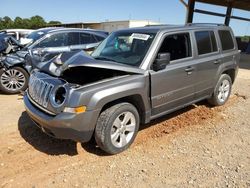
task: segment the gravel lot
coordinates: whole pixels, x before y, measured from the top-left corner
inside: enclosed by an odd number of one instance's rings
[[[205,102],[194,105],[162,118],[142,127],[135,142],[130,149],[118,155],[108,156],[100,150],[92,143],[81,144],[70,141],[64,141],[51,138],[40,131],[31,121],[25,112],[21,96],[13,95],[9,96],[0,94],[0,125],[1,129],[0,136],[0,187],[119,187],[218,187],[250,187],[250,58],[243,54],[241,65],[238,76],[233,88],[232,96],[225,106],[212,108]]]

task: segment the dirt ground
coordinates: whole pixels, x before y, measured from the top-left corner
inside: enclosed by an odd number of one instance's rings
[[[0,187],[250,187],[250,62],[249,57],[243,56],[240,70],[230,99],[225,106],[213,108],[204,102],[191,106],[172,114],[159,119],[141,128],[134,144],[126,151],[118,155],[109,156],[104,153],[92,143],[81,144],[70,141],[64,141],[51,138],[40,131],[29,119],[23,107],[22,97],[17,95],[7,96],[0,93]]]

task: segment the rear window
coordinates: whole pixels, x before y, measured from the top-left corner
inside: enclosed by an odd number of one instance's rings
[[[213,31],[197,31],[199,32],[195,32],[195,36],[197,44],[198,52],[199,55],[207,54],[209,53],[216,52],[218,50],[216,41],[215,36]]]
[[[223,52],[225,50],[227,50],[234,49],[234,44],[232,36],[230,32],[231,31],[225,30],[220,30],[219,33],[221,43]]]

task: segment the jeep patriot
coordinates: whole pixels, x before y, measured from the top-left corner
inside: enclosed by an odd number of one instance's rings
[[[132,144],[137,134],[140,124],[148,123],[152,120],[202,100],[206,100],[212,105],[216,106],[225,104],[230,95],[233,82],[237,74],[240,55],[232,30],[227,26],[216,24],[189,24],[182,26],[171,26],[167,25],[125,29],[114,32],[105,39],[90,56],[82,51],[62,53],[47,62],[43,62],[40,67],[32,72],[27,90],[24,97],[24,102],[27,112],[33,121],[46,133],[54,137],[62,139],[70,139],[81,142],[88,142],[93,136],[98,146],[109,154],[116,154],[125,150]]]

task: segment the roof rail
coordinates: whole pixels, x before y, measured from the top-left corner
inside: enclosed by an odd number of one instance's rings
[[[202,26],[207,25],[210,26],[208,25],[217,26],[225,26],[225,24],[217,23],[188,23],[184,25],[189,26],[197,26],[201,25]]]
[[[179,25],[169,24],[151,24],[153,25],[148,24],[150,25],[146,25],[143,27],[148,27],[161,26],[177,26]]]

